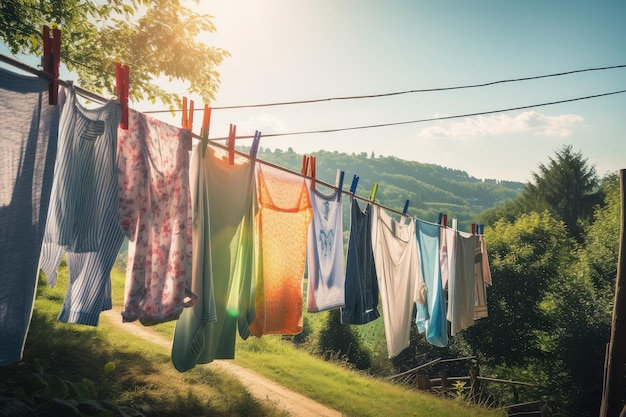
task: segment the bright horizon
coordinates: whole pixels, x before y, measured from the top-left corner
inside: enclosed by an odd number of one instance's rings
[[[383,3],[372,0],[245,1],[202,0],[199,10],[212,15],[218,32],[207,37],[207,43],[232,53],[218,69],[222,82],[213,107],[364,95],[475,84],[591,68],[626,64],[626,2],[542,1],[509,2],[493,1],[396,1]],[[391,156],[463,170],[475,177],[527,182],[540,163],[546,164],[563,145],[571,144],[575,152],[581,151],[600,176],[626,167],[626,93],[593,99],[482,116],[333,133],[263,138],[260,146],[306,153],[322,150]],[[461,90],[409,94],[380,98],[248,109],[216,110],[212,112],[211,137],[227,137],[228,123],[236,123],[238,135],[253,135],[255,128],[266,134],[328,129],[399,122],[503,109],[606,93],[626,89],[626,68],[622,68]]]
[[[188,6],[211,15],[218,32],[202,37],[206,44],[228,50],[231,55],[217,68],[222,81],[213,103],[210,138],[227,137],[229,123],[237,124],[237,136],[252,136],[257,129],[263,133],[260,147],[307,153],[322,150],[381,156],[389,156],[461,170],[474,177],[525,182],[564,145],[571,145],[575,153],[580,151],[601,177],[626,167],[626,93],[546,106],[475,116],[339,132],[271,137],[265,135],[403,123],[411,121],[494,111],[626,90],[626,68],[592,71],[547,78],[448,91],[403,94],[386,97],[228,110],[219,107],[368,95],[479,84],[572,71],[626,64],[626,2],[544,1],[505,2],[492,0],[466,1],[397,0],[383,3],[372,0],[263,0],[204,0]],[[180,114],[159,113],[152,115],[180,127]],[[141,111],[162,110],[165,106],[131,102],[131,107]],[[184,84],[169,84],[168,91],[185,95]],[[195,112],[194,133],[199,133],[202,112]],[[196,102],[196,108],[203,107],[198,97],[187,95]]]

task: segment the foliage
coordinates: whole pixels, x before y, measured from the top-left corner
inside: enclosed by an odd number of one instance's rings
[[[570,234],[580,241],[582,236],[582,227],[584,222],[590,219],[593,213],[593,206],[600,202],[600,195],[598,191],[598,178],[594,167],[588,165],[587,161],[580,152],[573,152],[571,145],[565,145],[559,150],[555,152],[555,158],[549,158],[549,165],[539,164],[539,172],[532,172],[534,181],[525,187],[522,200],[525,211],[539,211],[548,210],[565,223]]]
[[[358,369],[363,370],[370,368],[371,364],[371,359],[369,351],[362,346],[358,332],[354,329],[352,325],[345,325],[340,323],[340,309],[335,309],[328,312],[327,319],[318,336],[318,350],[321,355],[328,359],[337,357],[344,358]]]
[[[573,242],[568,238],[564,225],[552,217],[548,212],[524,214],[512,224],[502,219],[485,231],[485,237],[489,244],[488,249],[494,286],[488,287],[487,297],[489,301],[489,317],[478,321],[464,332],[466,339],[473,349],[481,352],[488,363],[494,364],[520,365],[532,358],[540,358],[543,354],[542,337],[551,329],[549,312],[551,307],[546,301],[546,295],[560,279],[562,268],[571,263]]]
[[[230,54],[222,49],[205,45],[197,39],[200,34],[216,32],[210,15],[197,13],[187,7],[179,0],[112,0],[104,2],[96,0],[66,0],[50,2],[36,2],[28,0],[13,0],[0,2],[0,38],[15,53],[42,55],[42,28],[45,24],[62,30],[61,59],[70,71],[77,73],[80,86],[97,93],[115,92],[115,77],[114,62],[130,65],[130,99],[137,101],[143,100],[158,101],[171,105],[179,102],[179,95],[168,92],[154,81],[160,77],[171,81],[175,79],[187,82],[187,92],[197,94],[207,103],[213,99],[219,85],[219,74],[215,68]]]
[[[356,192],[357,196],[368,197],[373,183],[379,183],[376,199],[380,204],[400,212],[408,198],[410,203],[408,213],[425,220],[436,222],[440,211],[447,212],[450,219],[457,218],[461,229],[469,230],[470,224],[476,222],[480,212],[501,203],[512,200],[520,194],[523,187],[522,183],[482,180],[469,176],[466,172],[392,157],[377,156],[369,159],[367,153],[349,155],[337,152],[320,151],[312,154],[317,157],[316,178],[329,184],[335,184],[337,168],[345,172],[343,190],[349,190],[354,174],[360,177]],[[257,154],[259,159],[299,172],[301,167],[302,156],[293,152],[285,152],[279,149],[272,151],[261,147]],[[349,224],[349,205],[344,203],[344,224]]]

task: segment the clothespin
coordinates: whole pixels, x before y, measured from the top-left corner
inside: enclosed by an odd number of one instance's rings
[[[315,190],[316,188],[316,157],[314,156],[310,156],[309,159],[309,168],[311,180],[311,185],[310,183],[311,190]]]
[[[438,217],[438,224],[442,226],[443,218],[444,213],[443,212],[439,212]]]
[[[59,70],[61,50],[61,31],[57,28],[52,28],[52,39],[50,36],[50,29],[46,24],[43,28],[43,67],[44,71],[50,74],[53,78],[50,82],[49,87],[49,105],[56,105],[58,101],[59,75]]]
[[[443,223],[444,227],[447,227],[448,219],[448,215],[445,213],[443,213]]]
[[[204,157],[208,143],[209,129],[210,125],[211,111],[211,107],[207,106],[209,105],[205,103],[203,113],[203,118],[201,130],[201,134],[202,140],[201,138],[202,153],[203,157]]]
[[[308,170],[309,158],[307,155],[303,155],[301,171],[301,174],[304,176],[308,176]]]
[[[484,224],[479,224],[479,234],[482,235],[484,234]]]
[[[117,62],[115,63],[116,69],[116,89],[117,93],[118,101],[121,106],[122,110],[122,117],[120,125],[121,129],[127,130],[129,121],[128,112],[129,81],[129,69],[127,65],[123,65]]]
[[[189,108],[189,113],[187,107],[187,98],[183,96],[182,101],[182,128],[191,132],[193,125],[194,101],[190,99]],[[189,137],[188,151],[192,150],[192,144],[191,137]]]
[[[403,210],[403,214],[406,215],[408,208],[409,204],[409,200],[407,199],[405,202],[405,204]]]
[[[254,137],[250,150],[250,158],[255,159],[257,154],[261,136],[261,132],[257,130],[256,129]]]
[[[377,183],[373,183],[372,186],[369,199],[372,203],[373,202],[375,201],[375,197],[377,192],[378,185]]]
[[[473,223],[471,225],[471,231],[472,235],[475,235],[476,233],[476,227],[477,225]]]
[[[344,179],[344,175],[345,175],[344,171],[337,169],[336,180],[335,185],[336,183],[337,189],[337,201],[341,201],[342,195],[342,191]]]
[[[230,124],[229,132],[229,136],[227,140],[227,145],[229,157],[229,163],[230,165],[234,165],[235,148],[236,126],[237,125]]]
[[[359,179],[359,176],[355,175],[354,174],[350,189],[350,193],[354,195],[354,194],[356,190]]]
[[[187,105],[187,97],[182,97],[182,128],[188,130],[192,130],[193,128],[194,101],[189,99],[189,112]]]

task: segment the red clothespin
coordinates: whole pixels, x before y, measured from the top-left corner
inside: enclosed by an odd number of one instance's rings
[[[234,165],[235,148],[236,126],[237,125],[230,124],[229,132],[229,136],[227,141],[227,145],[229,157],[229,163],[230,165]]]
[[[203,118],[201,130],[201,134],[202,140],[201,138],[202,153],[203,157],[204,157],[208,143],[209,129],[210,125],[211,113],[211,107],[207,106],[209,105],[205,103],[203,113]]]
[[[303,155],[302,161],[301,172],[301,173],[303,176],[307,176],[308,174],[308,168],[309,158],[307,155]]]
[[[311,180],[311,185],[310,183],[311,190],[315,190],[316,188],[316,157],[314,156],[310,156],[309,159],[310,160],[310,164],[309,168]]]
[[[472,235],[475,235],[476,233],[476,224],[471,224],[471,231]]]
[[[47,25],[43,27],[43,67],[44,71],[50,74],[53,78],[50,82],[49,87],[49,105],[56,105],[58,101],[59,75],[59,70],[61,50],[61,31],[57,28],[52,28],[52,39],[50,36],[50,29]]]
[[[445,226],[443,227],[447,227],[448,221],[448,215],[444,213],[443,215],[443,219],[442,224]]]
[[[129,122],[128,109],[129,83],[129,69],[127,65],[123,65],[117,62],[115,63],[116,69],[116,90],[119,104],[121,105],[122,111],[122,116],[120,126],[122,129],[127,130]]]

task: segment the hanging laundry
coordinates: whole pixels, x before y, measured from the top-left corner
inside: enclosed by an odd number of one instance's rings
[[[476,281],[475,266],[476,236],[470,233],[461,232],[457,230],[445,228],[447,235],[448,246],[452,240],[454,240],[455,250],[454,266],[450,263],[451,271],[454,267],[454,271],[450,276],[448,283],[448,306],[447,315],[448,319],[451,323],[451,335],[455,335],[464,329],[470,326],[474,323],[474,314]],[[448,257],[452,253],[449,248]]]
[[[487,301],[486,294],[486,279],[484,274],[486,266],[488,272],[489,269],[488,264],[485,266],[486,258],[486,252],[483,252],[483,244],[481,244],[480,235],[476,237],[476,243],[474,263],[475,273],[475,295],[474,318],[476,319],[488,317]],[[490,274],[488,278],[490,281]]]
[[[302,284],[306,255],[307,233],[312,216],[312,210],[305,181],[302,177],[289,173],[267,165],[256,164],[257,201],[259,206],[256,218],[255,233],[257,290],[255,301],[256,318],[250,328],[251,334],[260,337],[264,334],[298,334],[302,329]]]
[[[380,292],[388,353],[389,358],[393,358],[410,345],[410,328],[412,324],[413,309],[416,304],[425,304],[427,288],[424,282],[419,275],[419,265],[415,219],[410,217],[403,217],[403,222],[398,222],[377,205],[372,205],[373,209],[372,217],[372,245]]]
[[[118,151],[119,159],[119,221],[129,241],[123,316],[123,321],[128,322],[138,320],[146,326],[178,319],[184,307],[192,306],[196,296],[191,293],[191,249],[192,241],[189,184],[189,153],[190,132],[165,123],[133,110],[129,110],[129,130],[119,129]]]
[[[417,311],[416,324],[420,333],[424,333],[428,342],[436,346],[443,347],[448,344],[448,333],[446,315],[446,303],[441,280],[440,247],[440,225],[417,219],[416,223],[421,275],[427,288],[427,302],[423,305],[418,305]]]
[[[492,281],[489,262],[488,260],[488,256],[486,248],[485,238],[483,234],[478,236],[480,243],[480,248],[482,255],[482,271],[483,279],[486,285],[492,285]]]
[[[49,81],[36,77],[19,75],[0,68],[0,122],[2,129],[0,136],[1,161],[0,166],[0,263],[2,270],[0,277],[0,331],[2,338],[0,345],[0,366],[21,359],[25,340],[31,317],[37,281],[37,263],[42,242],[45,223],[53,180],[54,165],[56,157],[60,106],[48,105]]]
[[[58,320],[65,323],[73,323],[98,326],[100,312],[112,308],[110,273],[123,240],[123,233],[118,223],[117,170],[116,155],[117,130],[122,112],[112,99],[105,104],[94,108],[87,108],[78,101],[74,86],[62,89],[59,99],[59,106],[63,102],[59,131],[59,142],[50,207],[39,264],[44,273],[50,286],[55,286],[57,281],[57,270],[62,256],[65,252],[69,276],[68,286]]]
[[[345,280],[343,246],[343,232],[342,219],[343,207],[340,189],[328,196],[321,193],[314,187],[309,186],[309,195],[313,212],[313,216],[308,234],[307,249],[308,280],[307,301],[307,312],[319,312],[345,306]]]
[[[201,146],[197,146],[192,157],[191,171],[193,219],[193,274],[192,289],[200,298],[191,308],[185,309],[176,323],[172,349],[172,361],[177,370],[184,372],[199,364],[208,363],[216,359],[234,359],[235,335],[238,327],[241,338],[249,337],[249,325],[254,321],[253,264],[253,200],[255,196],[254,165],[251,159],[239,157],[230,166],[227,153],[224,160],[217,147],[209,145],[203,159]]]
[[[365,324],[377,319],[380,315],[377,307],[379,295],[378,282],[372,247],[372,205],[368,203],[362,211],[357,199],[351,195],[350,204],[350,230],[346,261],[345,296],[345,307],[341,308],[341,324]]]

